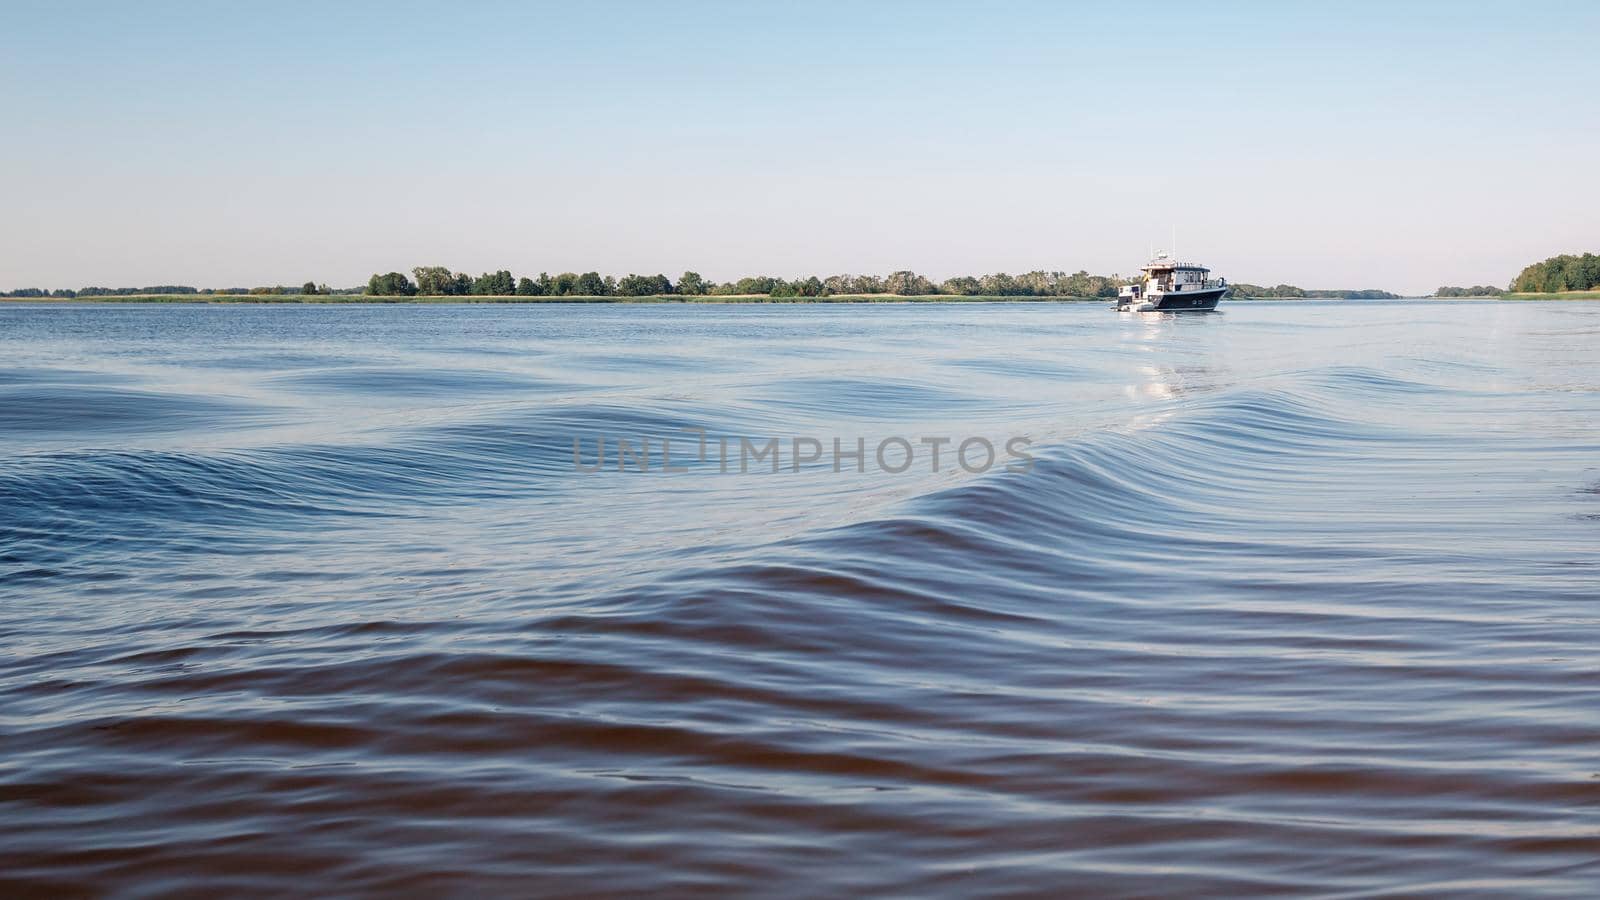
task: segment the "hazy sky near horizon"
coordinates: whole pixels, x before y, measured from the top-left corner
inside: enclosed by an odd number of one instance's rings
[[[4,1],[0,41],[0,113],[11,129],[0,145],[0,288],[173,283],[220,287],[317,281],[349,287],[378,272],[436,263],[460,270],[667,272],[695,269],[710,278],[915,270],[934,276],[1053,269],[1130,273],[1176,229],[1178,250],[1237,281],[1426,292],[1441,284],[1504,284],[1526,263],[1564,252],[1600,251],[1599,3],[906,3],[105,3]]]

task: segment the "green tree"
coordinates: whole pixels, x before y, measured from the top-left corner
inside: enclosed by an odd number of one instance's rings
[[[367,294],[375,296],[414,296],[417,292],[417,288],[404,274],[396,272],[390,272],[382,275],[375,274],[370,278],[367,288]]]
[[[729,294],[769,294],[781,281],[770,276],[752,276],[740,279],[732,284]]]
[[[452,272],[448,268],[438,266],[412,268],[412,273],[415,278],[418,293],[425,296],[440,296],[449,295],[453,280]]]
[[[317,295],[319,291],[317,286],[313,281],[304,282],[300,292],[304,295]]]
[[[672,290],[671,282],[663,274],[643,275],[629,274],[617,283],[615,291],[620,296],[648,296],[670,294]]]
[[[908,270],[902,270],[893,273],[885,279],[884,284],[887,292],[902,296],[913,296],[937,293],[931,282],[926,278]]]
[[[582,296],[606,296],[608,292],[605,280],[596,272],[591,271],[578,276],[570,293]]]
[[[1056,293],[1059,279],[1050,273],[1038,270],[1015,276],[1015,293],[1020,296],[1050,296]]]
[[[704,295],[709,293],[710,286],[697,272],[685,271],[678,281],[677,292],[686,295]]]
[[[874,275],[861,275],[851,278],[850,293],[863,294],[869,295],[887,293],[887,287],[884,279]]]
[[[508,296],[516,293],[516,281],[510,272],[506,270],[500,270],[492,273],[484,273],[470,283],[470,291],[472,295],[483,296]]]
[[[1590,253],[1579,255],[1561,255],[1528,266],[1510,283],[1511,290],[1517,292],[1558,292],[1570,290],[1589,290],[1600,288],[1600,256]]]
[[[1505,292],[1502,289],[1485,285],[1476,285],[1469,287],[1440,286],[1434,293],[1434,297],[1487,297],[1498,296]]]
[[[539,282],[527,277],[523,277],[518,280],[516,287],[516,294],[520,296],[540,296],[544,294],[544,286]]]
[[[945,280],[940,286],[940,291],[945,294],[973,296],[981,293],[981,286],[977,278],[969,276],[957,276]]]
[[[776,280],[769,292],[769,296],[776,298],[812,298],[826,296],[829,292],[824,282],[815,276],[811,276],[801,279],[796,279],[792,281]]]
[[[1011,296],[1018,293],[1016,282],[1011,276],[1005,273],[996,273],[984,276],[980,279],[981,293],[988,296]]]
[[[1087,271],[1082,270],[1064,277],[1057,273],[1054,295],[1077,297],[1115,297],[1121,284],[1119,279],[1096,275],[1090,275]]]

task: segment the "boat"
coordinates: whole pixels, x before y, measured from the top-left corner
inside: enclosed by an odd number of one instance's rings
[[[1144,279],[1120,288],[1116,307],[1118,311],[1153,312],[1214,311],[1228,288],[1224,278],[1209,279],[1210,270],[1202,265],[1178,261],[1165,252],[1156,254],[1142,270]]]

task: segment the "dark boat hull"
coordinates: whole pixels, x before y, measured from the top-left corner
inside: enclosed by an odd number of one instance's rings
[[[1227,289],[1223,287],[1214,289],[1166,293],[1157,298],[1140,298],[1119,308],[1144,312],[1149,311],[1168,312],[1208,311],[1215,310]]]

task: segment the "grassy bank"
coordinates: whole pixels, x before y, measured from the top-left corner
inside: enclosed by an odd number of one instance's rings
[[[1572,291],[1545,293],[1524,292],[1503,294],[1500,298],[1511,300],[1600,300],[1600,290],[1587,290],[1585,291]]]

